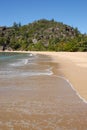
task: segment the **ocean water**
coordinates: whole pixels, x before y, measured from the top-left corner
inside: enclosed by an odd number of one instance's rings
[[[10,78],[19,76],[23,77],[23,76],[44,75],[48,75],[52,74],[52,71],[50,71],[50,66],[48,65],[40,66],[39,62],[38,61],[38,57],[39,57],[38,55],[34,55],[30,53],[31,54],[23,54],[17,53],[13,53],[3,52],[5,53],[0,53],[0,78]],[[39,65],[39,69],[38,67]],[[42,59],[43,61],[43,58]]]
[[[43,55],[24,54],[16,53],[0,53],[0,130],[87,130],[87,103],[84,102],[78,95],[71,85],[65,78],[60,76],[58,72],[58,64],[52,62],[51,58]],[[54,73],[56,70],[56,74]]]

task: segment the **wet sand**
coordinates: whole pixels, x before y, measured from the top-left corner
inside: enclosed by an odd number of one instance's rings
[[[65,72],[64,69],[67,68],[66,70],[68,70],[67,66],[71,65],[73,66],[71,61],[70,61],[68,57],[67,62],[64,57],[55,53],[55,57],[55,59],[52,57],[54,54],[50,53],[44,53],[46,52],[42,53],[45,55],[49,55],[54,59],[52,60],[46,56],[42,59],[43,55],[39,60],[38,58],[38,68],[42,66],[47,65],[51,66],[53,73],[52,75],[35,76],[23,77],[19,77],[4,79],[0,79],[0,130],[86,130],[87,128],[87,104],[82,101],[76,93],[72,88],[68,81],[67,82],[63,76],[66,76],[64,72]],[[73,63],[76,68],[75,63]],[[62,59],[60,58],[63,57]],[[25,68],[28,69],[30,68]],[[68,73],[69,74],[70,70]]]
[[[74,90],[75,89],[79,95],[80,96],[81,96],[86,103],[87,99],[87,52],[31,52],[33,53],[37,53],[41,54],[48,55],[52,58],[53,62],[59,63],[58,64],[58,68],[57,66],[56,71],[61,72],[59,73],[63,75],[61,76],[64,76],[72,85]]]

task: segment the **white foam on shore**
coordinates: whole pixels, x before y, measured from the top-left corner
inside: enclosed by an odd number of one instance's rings
[[[28,64],[28,59],[25,59],[24,62],[24,64]]]
[[[11,63],[8,65],[15,67],[23,66],[27,64],[28,64],[28,59],[19,59],[18,62]]]
[[[30,52],[29,56],[33,56],[32,52],[31,54]]]
[[[55,75],[51,75],[59,78],[60,78],[66,81],[70,86],[76,94],[83,102],[87,104],[87,101],[82,97],[81,96],[76,90],[73,86],[69,80],[62,76]]]

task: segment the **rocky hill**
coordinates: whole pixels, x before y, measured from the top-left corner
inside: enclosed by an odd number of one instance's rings
[[[47,51],[45,50],[54,51],[87,51],[87,35],[85,35],[81,34],[79,30],[77,29],[59,22],[54,21],[53,19],[49,21],[49,20],[44,19],[33,22],[27,25],[20,26],[22,25],[20,24],[14,23],[12,27],[0,27],[0,48],[4,50],[6,49],[13,50],[34,50]]]

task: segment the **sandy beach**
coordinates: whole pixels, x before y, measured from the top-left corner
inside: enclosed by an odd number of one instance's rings
[[[57,74],[57,70],[59,74],[60,72],[60,75],[64,76],[66,80],[68,80],[76,91],[77,91],[78,95],[82,97],[80,98],[83,98],[84,101],[87,101],[87,52],[45,52],[41,51],[43,52],[35,51],[16,51],[14,52],[27,53],[40,54],[49,56],[51,57],[53,62],[58,63],[58,68],[56,65],[56,68],[54,68],[55,73]]]
[[[57,71],[61,73],[59,74],[63,76],[72,84],[73,87],[81,97],[82,98],[87,101],[87,53],[85,52],[32,52],[30,53],[36,54],[40,54],[47,55],[51,57],[53,61],[54,62],[58,63],[58,68],[56,68],[56,71],[55,74]]]
[[[74,53],[68,52],[30,52],[20,51],[21,54],[21,58],[19,53],[12,53],[15,54],[12,59],[10,58],[3,60],[1,60],[0,65],[1,69],[0,84],[0,129],[3,130],[20,130],[18,129],[25,130],[40,130],[38,129],[45,130],[68,130],[72,129],[72,130],[76,129],[81,130],[86,130],[87,126],[87,104],[85,103],[87,100],[87,87],[86,89],[87,84],[86,80],[87,72],[87,53],[82,53],[78,52]],[[26,57],[24,53],[32,53],[32,55],[30,54],[26,54]]]

